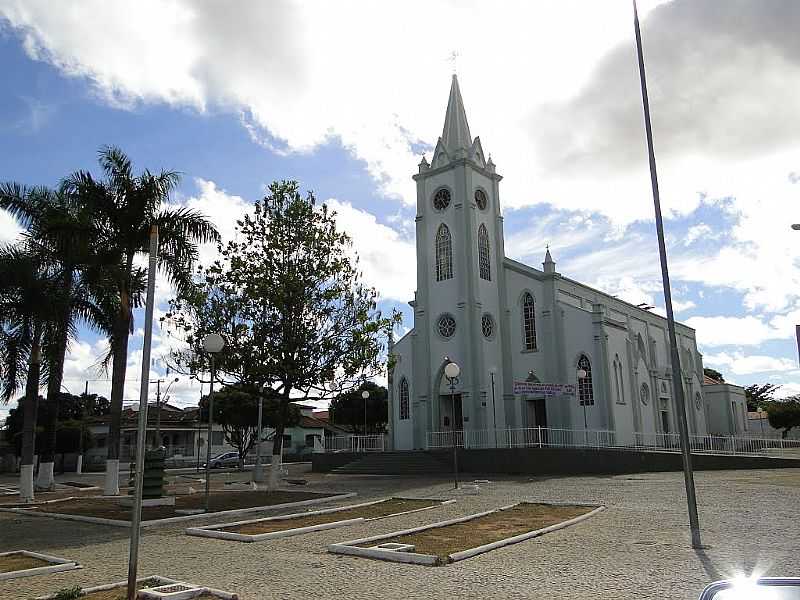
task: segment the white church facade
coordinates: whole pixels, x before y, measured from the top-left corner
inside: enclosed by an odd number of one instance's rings
[[[424,157],[414,178],[417,185],[416,247],[417,257],[417,290],[412,305],[414,317],[413,328],[389,348],[392,356],[389,381],[391,446],[397,450],[427,448],[434,433],[463,430],[465,438],[489,431],[538,427],[614,432],[616,444],[633,444],[635,433],[677,432],[675,405],[666,319],[559,274],[548,248],[541,270],[505,257],[500,192],[501,177],[477,138],[471,137],[457,79],[453,76],[443,133],[436,146],[430,165]],[[707,410],[702,395],[703,368],[693,329],[676,324],[690,434],[705,435]],[[514,393],[520,381],[575,385],[553,393]],[[453,360],[462,370],[452,391],[444,374],[444,366]]]

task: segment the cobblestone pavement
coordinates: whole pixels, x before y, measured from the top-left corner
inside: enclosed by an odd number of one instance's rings
[[[682,477],[680,473],[655,473],[626,476],[553,478],[499,477],[482,486],[479,495],[457,495],[457,503],[429,511],[381,520],[373,523],[250,544],[185,536],[185,524],[143,529],[139,574],[165,576],[237,592],[244,599],[279,598],[414,598],[447,599],[489,596],[500,598],[649,598],[664,600],[696,598],[706,582],[755,569],[770,575],[800,575],[800,555],[797,542],[800,519],[800,470],[700,472],[696,474],[703,542],[711,547],[701,553],[690,549]],[[523,500],[603,503],[607,510],[581,524],[438,569],[327,554],[326,544],[433,522]],[[84,565],[83,570],[0,583],[0,599],[29,598],[79,583],[84,587],[125,579],[129,537],[126,529],[0,513],[0,552],[25,548],[77,560]],[[309,491],[358,491],[358,500],[400,494],[411,497],[453,498],[452,483],[447,480],[307,474]],[[193,522],[202,523],[232,521],[230,517]]]

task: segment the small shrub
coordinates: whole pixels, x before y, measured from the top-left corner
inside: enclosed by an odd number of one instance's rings
[[[75,586],[68,588],[63,588],[57,591],[54,597],[54,600],[74,600],[80,597],[82,593],[82,588],[76,584]]]

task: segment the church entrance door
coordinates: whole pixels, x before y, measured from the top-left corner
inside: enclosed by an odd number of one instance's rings
[[[462,403],[461,394],[449,395],[440,395],[441,419],[441,431],[449,431],[454,428],[457,432],[463,430]]]
[[[546,406],[546,402],[544,398],[538,398],[526,401],[525,422],[528,428],[538,427],[547,428]]]

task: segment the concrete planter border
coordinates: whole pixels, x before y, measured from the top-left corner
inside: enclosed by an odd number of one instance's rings
[[[388,497],[372,501],[356,504],[310,512],[299,513],[206,526],[186,529],[186,534],[196,536],[243,542],[256,542],[271,539],[294,536],[312,532],[338,528],[358,523],[371,521],[429,510],[453,503],[455,499],[444,500],[435,505],[391,514],[379,517],[364,518],[360,517],[316,525],[295,528],[287,530],[257,534],[244,534],[222,530],[230,527],[278,520],[293,519],[317,515],[327,514],[374,505],[392,499]]]
[[[82,589],[82,595],[109,590],[127,585],[127,580],[93,587]],[[202,588],[207,592],[212,594],[223,600],[238,600],[237,594],[198,585],[197,588]],[[137,582],[153,580],[157,586],[182,583],[174,579],[158,576],[147,576],[138,578]],[[54,600],[56,593],[43,596],[39,596],[34,600]],[[186,584],[190,586],[195,584]]]
[[[605,509],[603,505],[579,503],[557,502],[534,502],[555,506],[580,506],[594,509],[585,514],[556,524],[448,555],[446,561],[442,561],[438,556],[377,548],[363,548],[358,545],[444,527],[468,521],[491,514],[507,510],[528,501],[524,501],[494,509],[418,527],[393,532],[329,545],[328,552],[403,563],[436,566],[459,561],[499,548],[520,542],[576,524],[593,516]]]
[[[241,515],[254,512],[275,510],[320,504],[349,498],[358,495],[354,493],[347,493],[326,497],[279,504],[205,513],[191,514],[152,520],[142,521],[141,527],[149,527],[178,522],[225,516]],[[131,522],[127,521],[97,517],[59,513],[39,512],[31,508],[0,508],[0,512],[8,512],[30,516],[67,520],[120,527],[131,527]]]
[[[24,577],[68,571],[82,568],[81,564],[71,560],[35,552],[24,550],[13,551],[0,553],[0,557],[19,554],[45,561],[52,564],[46,566],[24,569],[2,573],[0,573],[0,581],[4,581]]]

